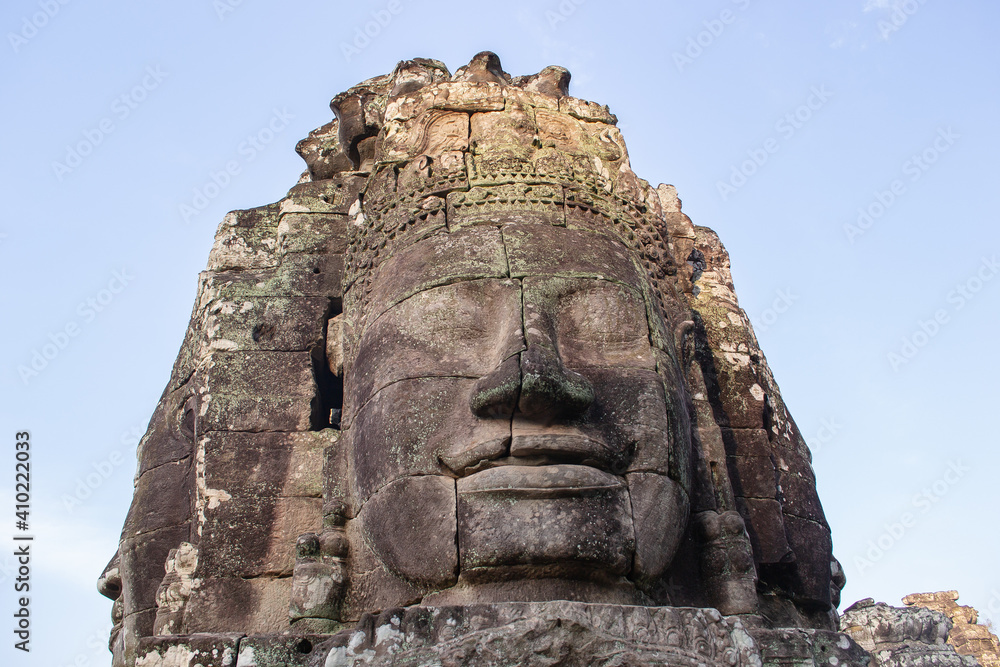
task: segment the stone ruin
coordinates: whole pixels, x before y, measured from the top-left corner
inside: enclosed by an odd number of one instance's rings
[[[111,647],[115,667],[406,665],[774,665],[868,665],[868,654],[838,628],[839,593],[845,582],[817,494],[808,448],[787,410],[732,285],[727,253],[713,230],[691,224],[672,185],[653,186],[633,174],[616,118],[605,106],[568,96],[569,71],[551,66],[532,76],[508,76],[495,54],[483,52],[453,75],[438,60],[414,59],[337,95],[330,104],[336,117],[297,144],[308,169],[285,197],[274,204],[229,213],[219,228],[178,358],[139,449],[135,493],[116,554],[99,580],[100,591],[114,601]]]
[[[973,656],[982,667],[1000,667],[1000,639],[985,626],[978,623],[979,612],[975,608],[956,604],[959,597],[958,591],[951,590],[939,592],[911,594],[904,597],[901,601],[909,607],[921,607],[942,613],[951,621],[952,626],[948,634],[947,642],[954,647],[957,653],[964,656]]]
[[[934,593],[911,594],[903,598],[904,607],[898,608],[866,598],[846,609],[840,620],[841,629],[872,655],[874,667],[900,667],[923,666],[946,667],[996,667],[1000,662],[1000,643],[987,627],[977,624],[978,613],[973,607],[957,605],[958,591],[945,591]]]

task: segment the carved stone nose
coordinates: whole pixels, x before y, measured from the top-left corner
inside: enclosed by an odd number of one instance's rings
[[[479,380],[474,387],[470,400],[470,407],[475,415],[485,418],[500,418],[511,417],[515,411],[528,418],[570,419],[585,412],[594,401],[594,389],[587,379],[575,372],[565,369],[556,351],[537,345],[530,345],[527,350],[507,359],[493,372]]]
[[[566,419],[578,416],[587,410],[595,398],[593,387],[588,380],[578,373],[565,369],[556,351],[537,345],[530,345],[527,351],[521,353],[521,389],[518,401],[518,411],[526,417],[551,417],[561,419]]]
[[[516,408],[521,384],[520,353],[508,358],[494,371],[478,380],[474,387],[470,400],[470,408],[475,415],[482,418],[511,418]]]
[[[112,600],[117,600],[120,596],[122,592],[122,583],[119,566],[120,561],[119,554],[116,553],[98,579],[97,586],[99,592],[104,596]]]

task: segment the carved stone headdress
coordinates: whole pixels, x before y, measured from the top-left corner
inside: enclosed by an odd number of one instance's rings
[[[677,300],[672,279],[678,270],[670,249],[663,202],[676,206],[672,188],[661,193],[632,173],[624,141],[607,107],[568,96],[569,71],[552,66],[535,75],[513,78],[502,70],[495,53],[480,54],[451,78],[441,62],[419,59],[401,63],[391,75],[371,79],[335,97],[331,105],[337,115],[339,144],[354,168],[371,173],[348,228],[348,242],[343,287],[350,302],[363,303],[373,270],[386,258],[411,243],[443,229],[450,231],[469,225],[527,221],[609,233],[636,251],[662,309],[662,299]],[[308,139],[299,146],[312,170],[328,168],[326,160],[309,161],[320,153]]]

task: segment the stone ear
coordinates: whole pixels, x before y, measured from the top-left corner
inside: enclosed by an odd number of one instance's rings
[[[674,330],[674,344],[682,369],[686,374],[694,358],[694,322],[690,320],[685,320],[677,325]]]

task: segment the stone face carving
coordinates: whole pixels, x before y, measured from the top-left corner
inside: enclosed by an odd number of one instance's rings
[[[908,667],[912,665],[932,665],[946,667],[974,667],[979,664],[974,657],[957,653],[952,645],[948,643],[949,632],[952,628],[952,622],[941,612],[921,607],[897,608],[868,598],[854,604],[845,611],[840,621],[841,629],[872,655],[874,667]]]
[[[952,645],[960,655],[974,657],[982,667],[1000,667],[1000,640],[986,626],[978,624],[978,611],[973,607],[956,604],[959,596],[956,590],[931,593],[922,593],[907,595],[901,601],[909,607],[922,607],[945,614],[954,623],[948,634],[948,643]]]
[[[615,238],[556,226],[515,209],[508,217],[524,220],[501,227],[475,225],[415,242],[377,267],[369,285],[371,297],[361,308],[344,310],[359,339],[345,362],[345,433],[359,530],[381,563],[424,595],[433,592],[435,599],[546,599],[569,580],[588,580],[593,601],[643,601],[627,576],[654,581],[668,565],[687,525],[690,445],[683,386],[662,381],[681,373],[666,351],[651,346],[646,311],[657,312],[628,248]],[[451,253],[461,253],[462,261],[435,267],[432,286],[408,296],[414,284],[400,277],[427,278],[424,267]],[[407,601],[373,596],[350,601],[360,609],[390,607]],[[647,531],[635,529],[633,507],[656,519]]]
[[[556,66],[524,78],[507,75],[495,54],[481,53],[452,77],[441,62],[417,58],[334,97],[335,118],[296,146],[308,169],[281,202],[229,215],[219,229],[182,349],[140,449],[136,493],[117,554],[99,585],[116,602],[115,665],[152,664],[181,647],[197,661],[208,651],[235,656],[274,649],[290,664],[310,652],[276,637],[282,633],[321,639],[384,610],[426,605],[399,618],[453,620],[478,638],[480,613],[506,638],[526,629],[524,614],[561,619],[586,615],[645,614],[651,619],[723,628],[716,664],[751,664],[762,655],[807,657],[835,628],[841,576],[818,498],[807,448],[786,409],[732,286],[727,255],[713,231],[692,225],[671,186],[652,187],[633,173],[616,118],[606,107],[568,96],[569,72]],[[712,609],[681,611],[670,607],[714,608],[743,619],[760,640],[749,649],[736,621],[720,620]],[[573,642],[577,632],[534,621],[557,642]],[[675,655],[670,633],[656,639],[649,655]],[[162,639],[167,631],[196,643]]]

